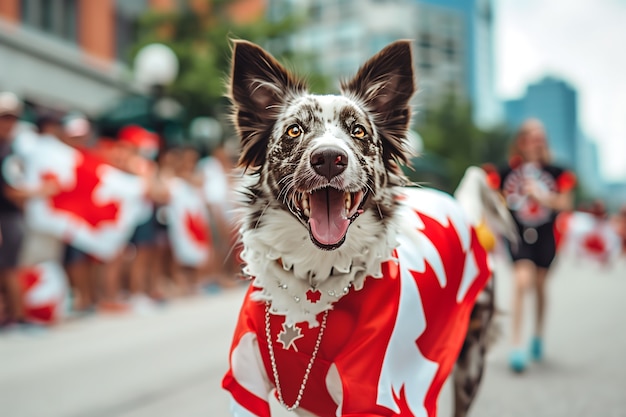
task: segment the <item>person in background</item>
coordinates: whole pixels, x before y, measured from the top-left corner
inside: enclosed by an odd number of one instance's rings
[[[199,161],[199,171],[203,173],[204,179],[203,190],[204,198],[208,206],[214,233],[212,259],[210,264],[209,275],[216,276],[220,286],[231,287],[237,284],[236,277],[239,271],[236,222],[234,218],[234,208],[233,204],[235,200],[233,178],[234,163],[224,143],[220,143],[215,148],[210,150],[210,155]]]
[[[155,258],[152,264],[154,277],[161,285],[166,284],[165,289],[166,297],[179,293],[180,289],[176,288],[176,284],[172,278],[172,274],[174,270],[174,262],[170,239],[168,233],[167,204],[158,202],[155,206],[156,232],[155,239]],[[162,147],[157,156],[157,178],[160,183],[166,185],[174,179],[180,163],[180,159],[181,149],[177,147]]]
[[[165,184],[158,175],[158,167],[154,161],[159,147],[159,136],[137,125],[129,125],[122,128],[118,134],[118,145],[123,148],[122,153],[126,156],[119,168],[129,173],[143,177],[147,185],[147,191],[145,199],[145,221],[138,225],[130,238],[129,247],[133,248],[129,272],[129,290],[131,295],[130,302],[137,311],[148,311],[152,306],[152,301],[162,301],[164,297],[162,290],[161,275],[156,272],[155,264],[157,228],[154,203],[163,204],[169,200],[169,194]]]
[[[95,312],[99,290],[96,279],[98,266],[88,254],[75,246],[67,244],[64,251],[63,262],[67,274],[74,291],[73,309],[80,314]],[[79,113],[68,113],[61,121],[61,128],[58,139],[70,147],[80,150],[87,149],[92,138],[91,124],[85,116]],[[112,285],[107,283],[112,280],[106,277],[106,266],[103,271],[104,276],[104,291]]]
[[[571,210],[573,203],[573,189],[576,183],[574,173],[552,164],[544,128],[540,120],[530,119],[524,122],[515,135],[511,150],[509,164],[499,171],[500,187],[509,208],[517,224],[520,236],[519,244],[510,246],[515,284],[512,311],[512,350],[509,357],[509,365],[514,372],[523,372],[527,365],[527,353],[522,335],[524,311],[524,301],[530,289],[534,288],[536,299],[534,331],[530,346],[530,355],[533,360],[540,361],[543,357],[543,339],[547,296],[546,291],[546,280],[556,253],[554,226],[558,212]]]
[[[19,263],[20,267],[31,267],[40,263],[50,261],[61,263],[63,259],[65,251],[65,243],[58,238],[48,233],[32,229],[26,223],[26,229],[22,248],[20,252]],[[36,122],[38,141],[60,141],[63,134],[63,126],[59,115],[50,111],[42,111],[38,116]],[[59,187],[55,179],[48,179],[51,189],[54,184],[57,192]]]
[[[617,213],[613,216],[611,220],[614,228],[617,234],[621,240],[621,251],[622,257],[626,257],[626,204],[624,204]]]
[[[25,228],[22,210],[25,202],[30,198],[50,196],[58,191],[56,184],[46,181],[41,184],[37,189],[28,189],[12,182],[15,171],[20,171],[20,158],[15,155],[12,149],[18,127],[19,118],[22,111],[22,104],[17,96],[9,92],[0,92],[0,292],[3,296],[0,305],[4,305],[6,313],[0,307],[0,326],[5,327],[15,324],[26,324],[21,291],[18,274],[19,259],[23,245]]]
[[[183,146],[180,150],[179,162],[176,168],[176,176],[197,189],[199,195],[204,183],[204,179],[201,173],[197,169],[197,164],[200,157],[198,150],[191,146]],[[207,265],[196,267],[186,267],[180,264],[174,255],[173,260],[172,276],[174,281],[179,289],[185,295],[193,294],[200,287],[204,284],[203,279],[203,275],[207,270]]]
[[[0,170],[0,288],[3,292],[6,314],[0,313],[0,323],[3,327],[24,321],[23,307],[17,274],[18,256],[23,237],[24,225],[21,211],[16,201],[19,197],[16,190],[8,184],[3,174],[5,170]],[[22,105],[20,101],[14,94],[3,91],[0,95],[0,168],[4,167],[4,163],[12,154],[11,146],[14,138],[14,131],[21,113]]]

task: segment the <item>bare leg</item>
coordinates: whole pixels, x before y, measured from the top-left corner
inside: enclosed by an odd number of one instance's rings
[[[122,312],[127,310],[128,306],[118,301],[122,274],[123,254],[121,253],[103,265],[102,272],[102,296],[99,305],[100,308],[105,311],[116,312]]]
[[[154,252],[152,247],[147,245],[138,245],[136,248],[136,255],[131,264],[130,269],[130,290],[131,294],[145,293],[147,289],[147,272],[151,256]]]
[[[76,291],[76,299],[73,306],[75,309],[80,311],[89,308],[93,303],[91,287],[90,266],[90,261],[85,258],[74,261],[66,266],[66,270],[69,279]]]
[[[512,345],[519,347],[522,342],[522,325],[525,294],[529,289],[533,282],[536,271],[535,264],[528,260],[520,260],[515,262],[514,267],[514,278],[515,282],[514,293],[512,317]]]
[[[6,286],[7,311],[9,320],[24,320],[24,314],[23,303],[17,270],[12,268],[13,269],[6,270],[2,272]]]
[[[545,321],[546,299],[546,283],[547,279],[548,269],[544,268],[537,268],[535,287],[536,291],[536,317],[535,336],[542,337],[543,335]]]

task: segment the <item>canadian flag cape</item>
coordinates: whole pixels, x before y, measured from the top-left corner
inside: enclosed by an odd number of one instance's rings
[[[456,204],[447,196],[433,190],[412,190],[405,200],[401,226],[411,233],[400,233],[397,246],[391,255],[393,259],[383,262],[383,278],[367,277],[361,290],[352,289],[335,303],[328,314],[326,328],[300,404],[301,408],[320,416],[436,416],[438,395],[455,362],[465,337],[470,313],[478,294],[491,276],[490,262],[475,233]],[[263,374],[275,385],[267,341],[265,320],[266,304],[251,300],[250,294],[258,290],[252,285],[245,298],[236,329],[230,356],[230,368],[223,380],[223,386],[232,396],[234,414],[238,416],[271,416],[266,395],[272,390]],[[280,385],[285,403],[294,404],[321,327],[309,327],[307,322],[298,323],[302,336],[295,341],[296,348],[285,348],[278,338],[285,316],[270,314],[269,327]],[[329,386],[329,374],[339,375],[340,386]],[[255,350],[259,350],[263,365],[259,368]],[[338,391],[341,399],[339,404],[333,398]],[[316,319],[321,322],[324,313],[320,313]]]
[[[53,235],[104,261],[116,255],[124,246],[143,215],[146,184],[142,178],[124,172],[108,164],[97,155],[87,150],[75,149],[50,136],[39,136],[29,132],[25,132],[16,138],[15,153],[23,165],[21,175],[8,174],[9,182],[17,187],[38,188],[44,179],[53,179],[59,184],[60,192],[48,198],[33,198],[28,200],[25,207],[26,222],[30,228]]]

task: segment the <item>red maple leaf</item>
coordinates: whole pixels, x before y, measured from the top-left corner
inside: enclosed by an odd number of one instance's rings
[[[95,203],[93,194],[101,184],[101,180],[100,176],[102,172],[101,167],[108,165],[95,155],[81,151],[80,156],[74,168],[75,186],[71,189],[63,189],[56,195],[50,198],[49,202],[55,211],[62,211],[70,214],[77,220],[86,224],[91,228],[96,229],[103,223],[116,221],[119,212],[120,202],[108,202],[104,204]],[[55,174],[47,173],[42,173],[42,179],[51,179]]]
[[[55,305],[50,303],[46,304],[40,305],[24,305],[24,312],[29,320],[35,321],[41,323],[50,323],[53,319],[55,312]],[[18,280],[21,290],[23,296],[29,292],[34,287],[41,282],[41,271],[36,267],[30,267],[19,270]]]
[[[307,300],[313,303],[317,303],[320,300],[321,296],[321,292],[318,290],[309,290],[306,292],[306,296]]]
[[[25,293],[38,283],[40,280],[40,274],[38,270],[34,267],[25,268],[20,270],[18,278],[22,292]]]
[[[600,235],[594,233],[587,236],[584,241],[584,247],[592,253],[596,254],[600,254],[604,253],[606,249],[604,241]]]
[[[540,206],[537,201],[533,200],[530,200],[528,207],[528,212],[531,214],[536,214],[539,212],[540,208]]]
[[[184,219],[184,223],[185,227],[189,234],[195,242],[201,245],[205,245],[209,244],[209,240],[208,227],[202,214],[198,212],[196,213],[185,212]]]
[[[416,342],[423,355],[430,360],[439,364],[438,370],[426,395],[424,403],[430,417],[436,415],[437,397],[442,386],[455,363],[467,331],[469,315],[478,294],[490,277],[485,250],[481,246],[473,229],[471,235],[471,246],[478,269],[477,276],[471,284],[465,295],[464,299],[457,303],[457,294],[462,281],[467,253],[463,249],[461,240],[451,220],[447,227],[427,216],[418,213],[425,226],[425,232],[439,252],[446,275],[446,284],[442,287],[432,266],[428,262],[423,273],[411,271],[420,291],[426,323],[426,329]]]

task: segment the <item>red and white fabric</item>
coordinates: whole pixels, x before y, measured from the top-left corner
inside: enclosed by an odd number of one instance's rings
[[[18,277],[22,291],[25,317],[30,321],[48,325],[56,323],[64,317],[68,307],[69,294],[68,281],[64,270],[62,266],[56,262],[48,261],[36,265],[20,269]]]
[[[27,201],[25,208],[26,221],[30,228],[56,236],[99,259],[106,261],[119,253],[127,242],[142,215],[142,201],[146,192],[146,183],[142,178],[124,172],[111,166],[97,155],[87,150],[79,150],[71,147],[52,137],[41,137],[28,133],[16,140],[16,151],[22,161],[23,171],[18,186],[33,188],[39,187],[44,180],[55,180],[58,184],[61,192],[49,198],[33,198]]]
[[[208,209],[201,193],[198,188],[179,178],[175,178],[169,184],[170,200],[166,210],[167,216],[168,233],[174,257],[181,265],[191,267],[198,267],[204,264],[208,259],[211,247],[211,239]]]
[[[619,257],[621,249],[621,244],[620,239],[614,227],[609,220],[589,213],[576,211],[571,213],[562,214],[557,221],[557,227],[559,227],[561,233],[559,245],[565,253],[571,255],[580,260],[585,260],[598,263],[604,265],[608,265]]]
[[[383,278],[367,277],[361,290],[350,289],[348,293],[338,300],[328,314],[325,332],[300,405],[304,409],[318,416],[436,416],[438,395],[456,360],[466,334],[470,313],[478,294],[492,276],[488,256],[458,205],[448,196],[432,190],[411,190],[403,200],[402,232],[398,237],[399,245],[393,252],[394,259],[382,264]],[[251,300],[250,294],[259,289],[251,286],[243,304],[230,353],[230,368],[223,380],[223,386],[232,396],[232,411],[235,416],[270,416],[268,400],[274,382],[265,329],[265,304]],[[287,404],[294,403],[320,329],[303,322],[296,324],[304,336],[295,341],[298,350],[284,347],[277,339],[285,316],[270,314],[270,333],[283,396]],[[319,313],[317,321],[321,321],[324,313]]]

